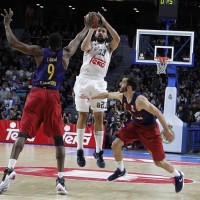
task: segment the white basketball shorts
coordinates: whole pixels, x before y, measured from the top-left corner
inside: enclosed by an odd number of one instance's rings
[[[107,110],[107,99],[97,99],[89,101],[90,100],[85,99],[81,99],[80,96],[82,94],[89,96],[92,96],[103,92],[107,92],[107,83],[103,78],[99,79],[82,77],[83,76],[78,76],[77,75],[76,80],[74,87],[75,98],[76,110],[80,112],[89,112],[89,110],[90,106],[94,113],[95,112],[103,112]]]

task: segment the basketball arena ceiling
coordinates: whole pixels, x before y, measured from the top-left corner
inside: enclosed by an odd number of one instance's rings
[[[70,11],[74,19],[80,20],[83,15],[90,11],[100,11],[105,18],[115,27],[117,26],[119,32],[124,33],[127,31],[127,24],[131,22],[136,23],[140,20],[151,20],[152,17],[156,21],[158,15],[159,9],[159,0],[35,0],[36,2],[40,1],[47,5],[50,4],[54,5],[58,4],[62,7],[66,7],[71,6],[76,9],[68,8]],[[197,15],[200,19],[200,0],[175,0],[179,2],[178,13],[182,17],[179,17],[180,21],[183,19],[183,23],[185,23],[185,16],[189,18],[194,18],[191,16]]]
[[[66,16],[67,14],[71,16],[70,20],[74,23],[81,22],[77,25],[82,24],[83,20],[83,16],[87,14],[90,11],[100,11],[105,18],[115,27],[117,25],[121,33],[126,32],[127,25],[125,25],[131,21],[135,21],[141,20],[150,20],[153,16],[156,22],[156,15],[158,15],[159,5],[159,0],[19,0],[15,1],[11,0],[1,1],[1,6],[2,10],[6,5],[6,8],[16,6],[20,6],[25,4],[35,6],[38,4],[42,6],[43,12],[43,17],[50,20],[58,18],[57,20],[61,19],[63,15]],[[196,15],[200,18],[200,0],[175,0],[179,2],[179,6],[178,11],[179,15],[185,15],[191,18],[191,16]]]

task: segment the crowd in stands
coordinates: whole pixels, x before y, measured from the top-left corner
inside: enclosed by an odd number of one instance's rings
[[[32,87],[33,70],[35,66],[34,59],[30,56],[22,54],[6,46],[5,35],[0,37],[0,119],[5,120],[20,120],[22,114],[25,101],[29,91]],[[177,109],[177,116],[182,120],[190,125],[195,122],[200,122],[200,61],[198,57],[200,41],[199,40],[199,31],[196,38],[197,42],[195,48],[195,68],[178,68],[178,86]],[[165,89],[167,85],[167,75],[157,75],[155,66],[140,66],[132,64],[123,74],[118,75],[108,87],[108,91],[113,91],[118,89],[119,83],[123,75],[130,74],[136,76],[139,82],[139,89],[149,100],[152,103],[162,111],[164,107],[164,99]],[[75,111],[73,87],[76,77],[79,73],[83,54],[79,48],[73,57],[72,57],[63,83],[60,89],[60,95],[63,111],[63,119],[65,123],[76,123],[77,119],[77,113],[75,112],[68,111],[68,106],[70,105],[74,106]],[[123,123],[127,123],[131,117],[124,109],[120,102],[110,99],[112,100],[108,100],[108,110],[105,112],[104,123],[107,133],[107,147],[110,147],[114,131],[118,130]],[[23,34],[20,36],[22,41],[29,44],[37,44],[45,46],[48,35],[54,30],[43,27],[30,27],[29,29],[25,29]],[[59,29],[59,31],[65,39],[62,43],[67,44],[74,35],[66,29]],[[93,115],[91,109],[87,122],[88,126],[94,123]],[[134,143],[134,148],[142,148],[139,143]],[[110,70],[114,67],[117,67],[115,62],[110,62],[113,63]]]

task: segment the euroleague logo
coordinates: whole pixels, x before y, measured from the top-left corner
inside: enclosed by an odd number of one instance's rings
[[[174,140],[170,141],[166,139],[165,132],[164,130],[161,131],[162,141],[163,143],[168,144],[172,143]],[[173,134],[175,140],[175,134],[173,130],[173,126],[170,124],[168,124],[168,128],[169,128],[171,133]]]

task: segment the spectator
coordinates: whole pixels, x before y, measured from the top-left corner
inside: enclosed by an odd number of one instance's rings
[[[17,119],[17,114],[14,109],[15,108],[10,108],[9,113],[7,117],[8,120],[17,120],[18,118]]]
[[[119,115],[120,115],[124,113],[124,108],[122,104],[121,105],[120,101],[117,101],[115,105],[115,110],[118,114]]]
[[[177,112],[177,115],[182,121],[187,123],[188,121],[188,112],[186,108],[182,105],[179,105]]]
[[[188,123],[190,127],[191,123],[195,122],[196,120],[194,114],[192,110],[189,110],[189,114],[187,123]]]
[[[20,99],[18,95],[17,94],[15,89],[13,89],[11,93],[13,101],[14,101],[14,104],[17,104],[19,106],[21,102],[20,103]]]
[[[6,99],[9,92],[9,91],[6,90],[6,85],[7,84],[3,83],[0,91],[0,102],[4,102],[5,98]]]
[[[75,124],[76,122],[76,121],[75,117],[73,117],[71,112],[68,112],[67,115],[64,111],[63,115],[63,119],[64,123],[70,124],[71,123]]]
[[[5,108],[1,107],[0,110],[0,120],[6,120],[6,115],[7,117],[6,112]]]
[[[178,98],[178,101],[179,105],[185,105],[187,103],[187,99],[185,97],[183,93],[181,93]]]
[[[9,93],[8,92],[7,97],[4,101],[4,103],[6,110],[6,111],[7,116],[10,112],[10,108],[14,105],[14,100],[12,99],[12,95],[13,94]]]

